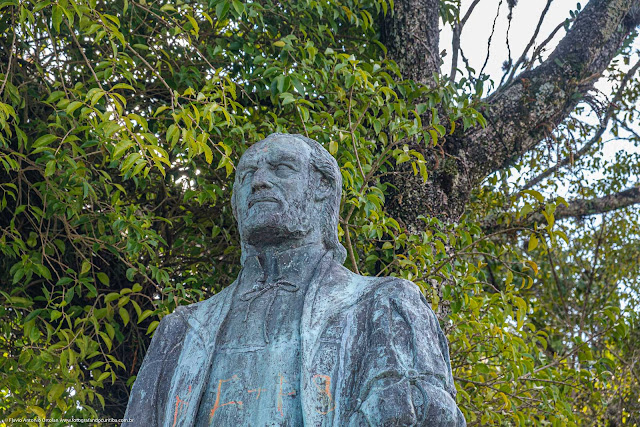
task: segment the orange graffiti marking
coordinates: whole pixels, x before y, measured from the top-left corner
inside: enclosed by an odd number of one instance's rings
[[[318,396],[320,399],[324,408],[329,408],[323,411],[316,409],[317,412],[322,415],[326,415],[327,414],[335,409],[333,398],[331,392],[331,377],[327,375],[323,375],[317,374],[312,377],[316,386],[318,390]]]
[[[281,416],[284,416],[283,409],[283,396],[287,395],[288,396],[292,395],[296,395],[297,391],[295,389],[291,392],[285,394],[283,391],[283,387],[284,383],[287,383],[282,374],[279,374],[279,390],[277,398],[277,409],[279,413],[280,411]]]
[[[180,399],[179,395],[176,395],[176,401],[174,415],[174,419],[172,427],[175,427],[177,423],[177,419],[180,409],[185,406],[188,406],[188,402],[185,400]]]
[[[283,376],[279,372],[279,391],[277,399],[277,408],[278,412],[280,412],[281,416],[284,416],[283,411],[283,402],[282,395],[283,384],[285,381]]]
[[[239,400],[237,401],[231,401],[221,404],[220,403],[221,387],[223,382],[227,382],[236,379],[238,379],[237,375],[233,375],[231,378],[224,380],[219,380],[217,390],[216,399],[213,407],[210,413],[210,424],[214,417],[217,410],[222,407],[233,404],[237,404],[238,406],[242,406],[243,402]]]
[[[256,388],[258,389],[247,390],[248,393],[252,393],[257,392],[256,399],[257,400],[259,399],[261,392],[266,391],[266,389],[262,388]]]

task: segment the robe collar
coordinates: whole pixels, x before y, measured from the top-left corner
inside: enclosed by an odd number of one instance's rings
[[[313,243],[294,248],[270,252],[258,252],[254,250],[247,254],[240,277],[239,289],[240,293],[255,291],[280,283],[288,284],[292,287],[306,289],[320,260],[327,251],[321,243]]]

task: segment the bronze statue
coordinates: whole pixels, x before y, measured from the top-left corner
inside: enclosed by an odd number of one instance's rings
[[[455,402],[455,389],[451,372],[447,343],[435,316],[417,286],[402,279],[358,276],[342,266],[347,253],[338,240],[337,229],[342,180],[336,160],[317,142],[299,135],[273,134],[249,148],[238,162],[231,205],[239,227],[242,249],[242,270],[234,283],[206,301],[179,308],[160,322],[132,390],[125,418],[133,419],[137,426],[465,426],[465,420]]]

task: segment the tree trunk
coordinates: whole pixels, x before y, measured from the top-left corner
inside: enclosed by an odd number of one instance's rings
[[[567,117],[602,74],[617,53],[622,42],[640,23],[640,0],[591,0],[578,16],[575,23],[548,59],[535,69],[523,73],[506,86],[502,87],[481,102],[481,111],[488,122],[487,128],[474,127],[464,132],[459,130],[446,138],[440,150],[419,148],[425,155],[429,167],[429,180],[425,183],[407,166],[399,167],[389,181],[396,189],[392,191],[387,204],[388,210],[411,230],[422,228],[418,215],[435,216],[447,221],[457,221],[463,213],[472,189],[487,175],[504,168],[535,146]],[[429,85],[432,73],[439,71],[437,0],[398,0],[395,4],[395,13],[386,17],[383,26],[383,42],[387,46],[389,56],[397,62],[404,76]]]

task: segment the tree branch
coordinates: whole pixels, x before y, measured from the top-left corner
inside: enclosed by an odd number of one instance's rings
[[[601,214],[635,205],[640,204],[640,186],[635,186],[627,189],[620,192],[600,197],[588,199],[575,199],[569,202],[568,206],[562,205],[558,206],[554,214],[554,219],[557,220],[569,218],[580,218],[591,215]],[[528,228],[532,227],[534,223],[542,224],[547,222],[544,215],[539,211],[534,211],[522,218],[505,221],[503,215],[491,215],[482,222],[482,228],[485,233],[497,233],[504,229],[523,228]]]
[[[512,81],[515,73],[520,66],[526,59],[526,55],[533,45],[538,35],[547,13],[550,7],[553,0],[547,0],[545,7],[542,12],[537,25],[535,29],[534,33],[529,42],[518,59],[513,66],[506,83],[508,83]]]
[[[409,230],[420,229],[422,221],[417,219],[419,215],[432,215],[446,221],[457,221],[463,213],[472,190],[478,182],[493,172],[503,169],[534,147],[568,116],[601,75],[618,52],[623,41],[640,23],[640,0],[590,0],[549,58],[534,69],[526,71],[488,97],[479,109],[487,120],[487,127],[463,130],[462,125],[441,144],[446,162],[440,162],[441,153],[432,150],[424,155],[431,169],[427,183],[413,175],[411,168],[397,168],[394,175],[387,178],[393,190],[389,193],[386,205],[388,212]],[[404,77],[430,86],[432,73],[439,70],[437,23],[438,0],[400,0],[395,3],[394,13],[386,16],[382,25],[382,41],[388,48],[389,56],[397,62]],[[463,52],[459,48],[459,55],[464,60]]]
[[[553,166],[548,168],[528,182],[522,189],[529,189],[554,173],[561,168],[571,163],[589,152],[594,145],[600,140],[606,129],[611,118],[618,109],[617,105],[620,100],[625,89],[628,83],[640,67],[640,61],[638,61],[627,73],[622,80],[618,89],[613,99],[610,103],[598,129],[592,138],[579,150],[572,156],[565,158]]]
[[[481,77],[487,64],[490,57],[490,50],[493,36],[494,36],[496,25],[496,23],[499,17],[501,8],[502,6],[502,0],[500,0],[498,4],[497,10],[493,22],[491,32],[488,39],[487,44],[487,53],[485,59],[485,60],[479,74]]]
[[[482,110],[490,125],[483,129],[475,129],[463,136],[462,148],[468,161],[472,163],[473,179],[478,180],[497,170],[502,169],[514,160],[534,147],[572,111],[583,96],[589,91],[616,54],[624,38],[640,24],[640,0],[591,0],[578,16],[574,25],[547,60],[535,69],[522,73],[513,83],[497,91],[486,100],[487,106]]]
[[[535,62],[536,57],[540,55],[545,46],[552,40],[560,29],[564,28],[565,22],[563,21],[557,25],[554,29],[547,37],[534,51],[528,64],[526,68],[527,71],[531,69]]]
[[[554,216],[557,219],[561,219],[573,217],[581,217],[591,215],[604,213],[634,205],[640,203],[640,187],[636,186],[610,195],[592,199],[576,199],[571,201],[568,206],[561,205],[557,208]]]
[[[455,81],[455,77],[457,72],[458,57],[460,52],[460,36],[463,29],[472,12],[481,0],[474,0],[468,9],[461,21],[453,26],[452,49],[452,60],[450,72],[449,77],[451,81]]]

